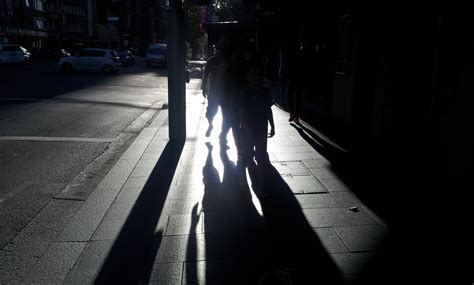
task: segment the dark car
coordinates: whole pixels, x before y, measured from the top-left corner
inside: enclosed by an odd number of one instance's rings
[[[131,51],[127,50],[119,50],[121,51],[117,51],[117,53],[123,66],[134,66],[135,62],[135,57]]]

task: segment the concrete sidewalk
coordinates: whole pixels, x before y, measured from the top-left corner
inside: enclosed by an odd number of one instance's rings
[[[361,202],[332,170],[330,162],[313,148],[287,120],[287,113],[277,108],[273,108],[277,135],[269,140],[268,150],[273,167],[267,170],[266,176],[271,185],[269,198],[260,200],[252,189],[252,170],[247,175],[247,185],[239,184],[235,167],[236,155],[233,139],[229,133],[229,149],[221,149],[218,142],[220,114],[215,119],[215,128],[210,137],[206,137],[207,123],[203,98],[198,89],[187,89],[187,140],[183,143],[168,141],[168,111],[162,109],[151,125],[144,129],[134,142],[85,202],[80,207],[34,264],[24,270],[23,282],[54,284],[122,283],[127,284],[147,283],[156,284],[284,284],[291,279],[292,284],[335,284],[353,281],[380,252],[389,233],[387,226]],[[187,87],[199,84],[193,81]]]

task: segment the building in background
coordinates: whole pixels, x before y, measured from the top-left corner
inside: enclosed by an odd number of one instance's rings
[[[0,0],[0,40],[18,44],[30,49],[36,48],[39,49],[43,47],[47,38],[45,13],[43,0]]]
[[[148,1],[130,0],[105,0],[97,4],[97,37],[100,43],[105,43],[109,48],[120,49],[132,49],[138,54],[144,54],[149,44],[157,42],[162,42],[166,41],[166,13],[164,0],[152,0]]]
[[[76,52],[84,47],[94,45],[97,41],[95,38],[95,0],[45,0],[47,20],[48,42],[47,46],[50,48],[64,48],[72,52]]]
[[[166,42],[166,17],[165,0],[65,0],[0,0],[0,41],[20,44],[29,49],[48,50],[52,49],[63,48],[73,53],[85,47],[98,47],[118,49],[132,49],[138,54],[144,54],[149,44],[156,42]]]

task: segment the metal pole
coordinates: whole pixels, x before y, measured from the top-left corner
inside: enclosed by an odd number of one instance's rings
[[[168,42],[167,46],[168,54],[168,94],[169,116],[169,138],[172,140],[185,140],[186,136],[186,117],[185,94],[185,60],[184,56],[185,52],[184,33],[184,11],[181,0],[169,0],[170,4],[167,11],[168,17]]]

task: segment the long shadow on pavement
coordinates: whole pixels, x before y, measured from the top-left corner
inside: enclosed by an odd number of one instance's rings
[[[95,284],[147,284],[151,274],[154,259],[160,242],[161,234],[155,234],[155,230],[159,219],[184,145],[184,141],[170,141],[165,147],[146,184],[140,194],[121,230],[95,281]]]
[[[274,284],[344,284],[342,276],[303,214],[302,210],[289,187],[278,172],[270,165],[265,171],[265,179],[267,183],[264,190],[269,194],[268,198],[261,199],[263,216],[261,216],[252,201],[251,191],[247,183],[240,180],[236,166],[228,157],[225,149],[221,149],[220,156],[224,166],[223,181],[219,180],[218,172],[213,165],[212,148],[210,148],[203,172],[203,180],[205,188],[205,194],[202,202],[205,215],[204,229],[205,233],[205,261],[189,262],[185,264],[184,284],[257,284],[261,285]],[[188,241],[187,260],[196,260],[198,253],[195,239],[190,237]],[[258,188],[257,176],[257,166],[253,163],[249,168],[252,188]],[[213,213],[206,205],[210,205],[213,195],[217,198],[217,212]]]
[[[292,284],[345,284],[340,272],[304,215],[301,207],[290,188],[278,172],[273,166],[269,165],[264,169],[265,181],[265,185],[263,185],[263,190],[267,198],[261,200],[263,212],[265,218],[267,235],[269,239],[266,243],[267,247],[266,264],[269,265],[273,273],[283,272],[291,277]],[[273,284],[273,282],[267,282],[263,284]]]
[[[258,284],[257,280],[259,275],[261,256],[259,249],[263,247],[263,220],[252,203],[250,191],[247,186],[238,182],[237,169],[233,161],[229,159],[226,148],[221,148],[219,153],[223,166],[222,181],[220,180],[219,171],[215,168],[212,152],[213,146],[207,142],[208,154],[203,170],[204,195],[201,203],[204,216],[205,248],[199,247],[192,227],[187,248],[187,262],[185,263],[183,284]],[[204,250],[204,255],[200,254],[199,250]]]

